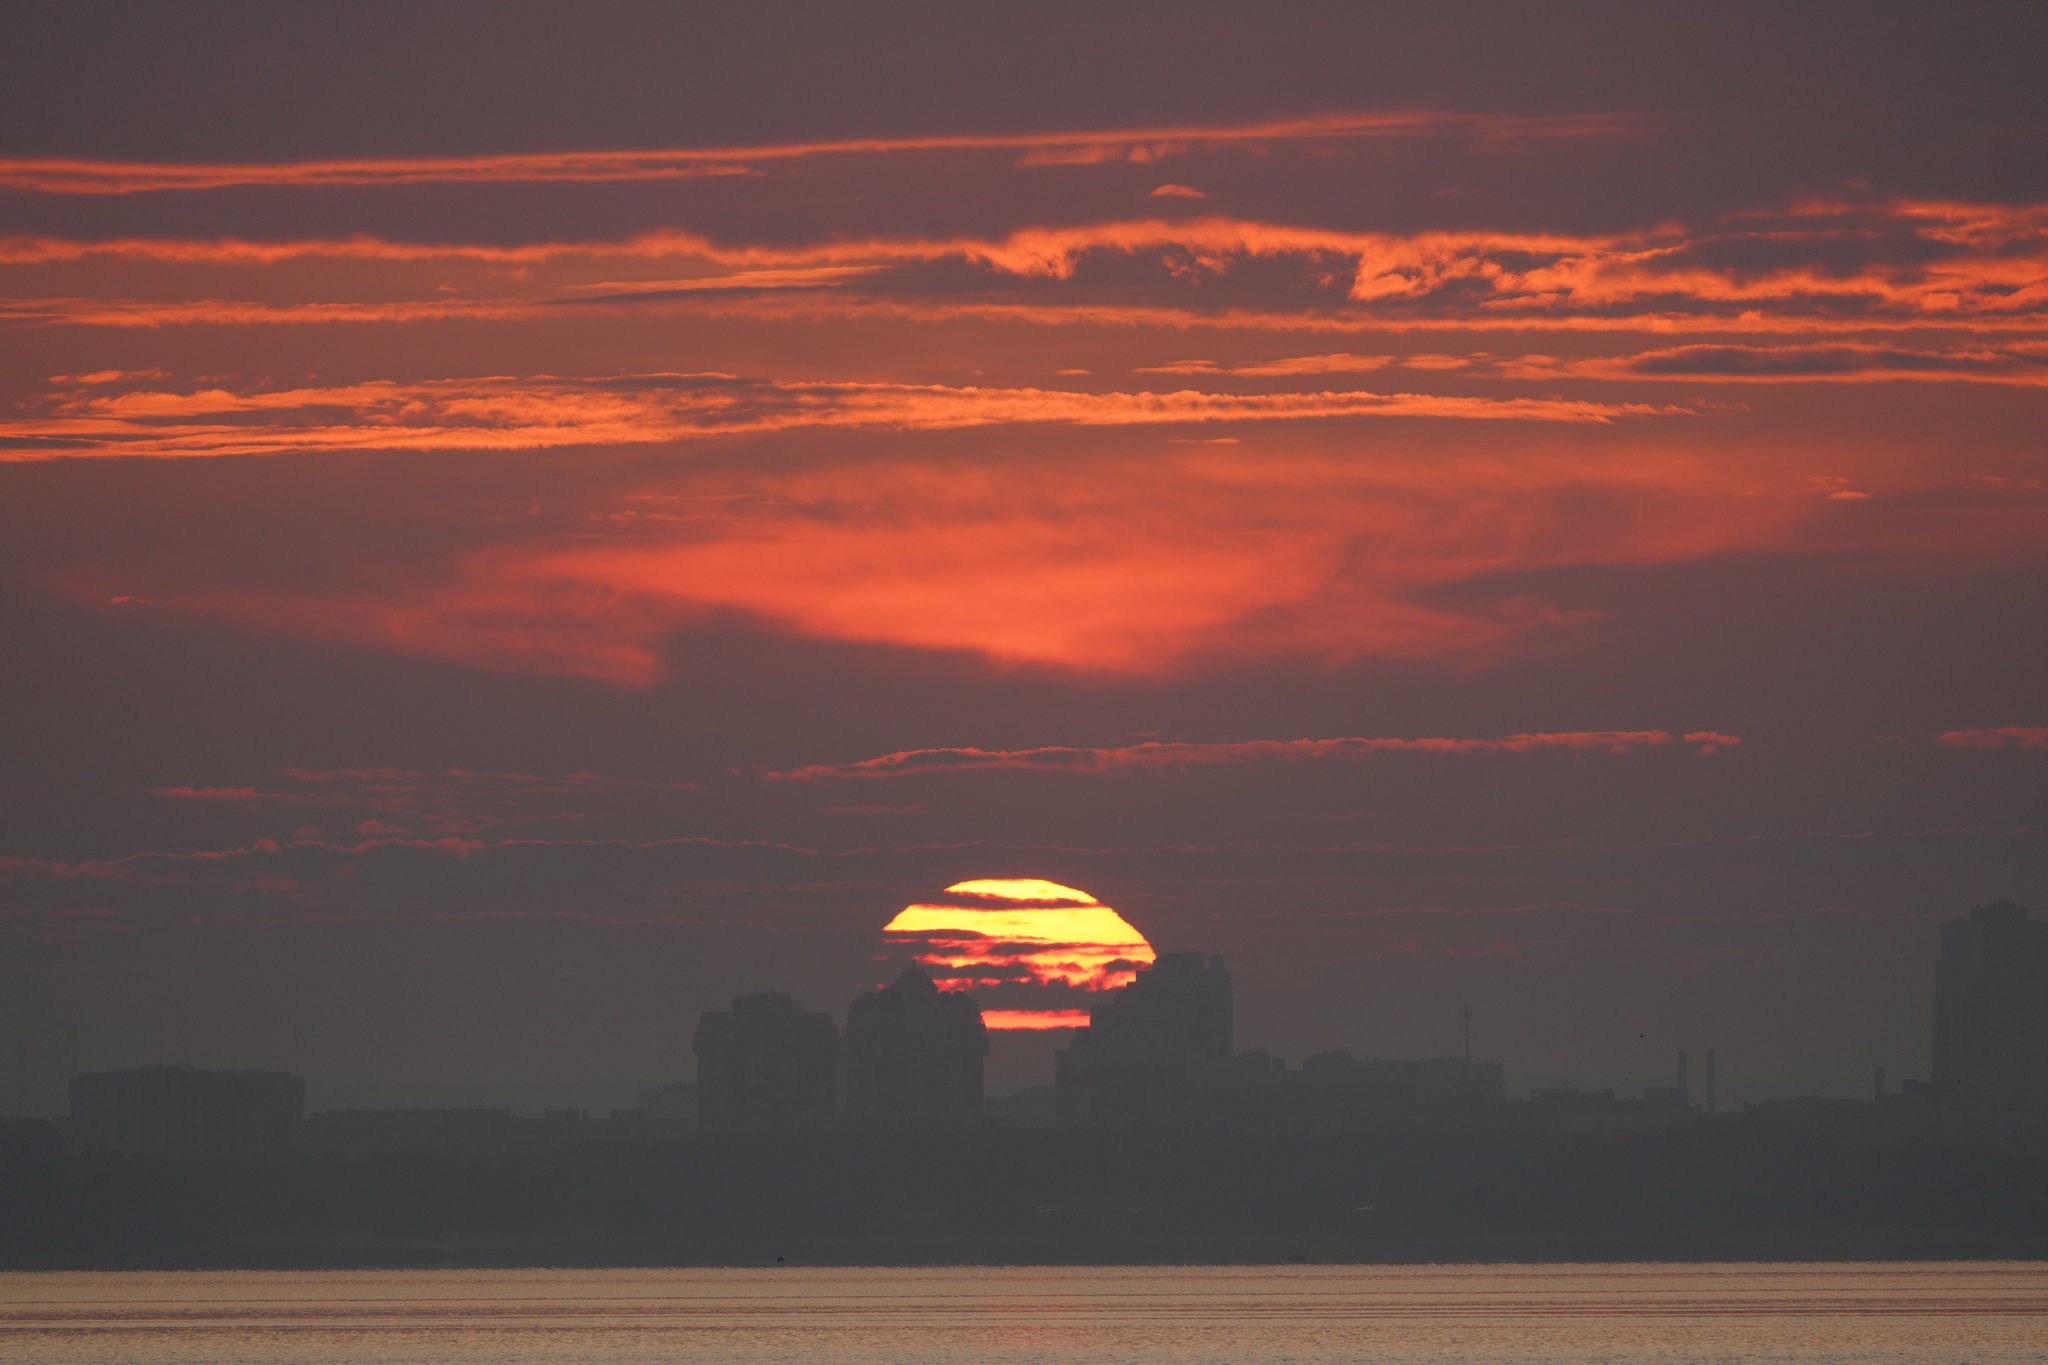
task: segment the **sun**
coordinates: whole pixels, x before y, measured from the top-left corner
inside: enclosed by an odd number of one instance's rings
[[[1154,951],[1143,935],[1111,908],[1084,891],[1038,878],[964,880],[946,888],[943,897],[906,907],[884,927],[885,940],[892,948],[906,948],[942,988],[978,991],[999,1008],[984,1008],[984,1021],[990,1029],[1041,1029],[1079,1027],[1087,1023],[1087,995],[1128,985],[1137,969],[1154,961]]]

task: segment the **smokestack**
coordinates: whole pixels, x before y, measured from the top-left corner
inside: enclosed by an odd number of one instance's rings
[[[1880,1101],[1884,1098],[1886,1091],[1885,1069],[1883,1065],[1877,1065],[1874,1071],[1874,1098]]]
[[[1464,1006],[1463,1011],[1464,1060],[1469,1063],[1472,1058],[1471,1040],[1472,1008],[1469,1004]]]
[[[1690,1109],[1690,1101],[1688,1067],[1688,1058],[1686,1049],[1680,1048],[1677,1053],[1677,1083],[1678,1097],[1681,1108]]]
[[[1710,1048],[1705,1052],[1705,1109],[1707,1114],[1712,1115],[1717,1112],[1717,1094],[1716,1051]]]

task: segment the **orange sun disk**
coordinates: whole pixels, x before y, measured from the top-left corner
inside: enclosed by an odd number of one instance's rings
[[[911,956],[942,985],[958,989],[1028,988],[1037,999],[1072,991],[1097,992],[1128,985],[1137,969],[1154,961],[1154,951],[1143,936],[1111,908],[1085,892],[1045,880],[1021,879],[973,879],[946,887],[945,902],[911,904],[883,928],[887,943],[912,949]],[[984,1023],[995,1030],[1038,1030],[1081,1027],[1088,1021],[1084,1009],[1064,1007],[985,1009]]]

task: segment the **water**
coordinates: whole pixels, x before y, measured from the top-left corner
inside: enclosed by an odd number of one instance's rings
[[[2048,1358],[2048,1263],[1871,1263],[1867,1264],[1152,1268],[1028,1268],[337,1272],[21,1273],[0,1275],[0,1360],[27,1362],[305,1362],[310,1365],[566,1362],[1016,1362],[1617,1362],[2035,1362]]]

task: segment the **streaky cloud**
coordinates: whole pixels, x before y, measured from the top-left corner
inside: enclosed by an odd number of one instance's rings
[[[2048,726],[2015,726],[1962,729],[1943,732],[1937,739],[1940,744],[1955,747],[1989,749],[2006,747],[2048,750]]]
[[[1269,740],[1205,743],[1151,741],[1122,747],[1045,747],[1017,750],[986,750],[972,747],[908,750],[846,764],[818,764],[763,775],[772,780],[814,781],[827,779],[901,777],[922,774],[996,770],[1093,774],[1175,770],[1201,766],[1269,760],[1317,760],[1399,752],[1440,754],[1517,753],[1557,750],[1626,754],[1641,749],[1694,743],[1709,751],[1740,745],[1739,738],[1705,731],[1676,736],[1664,730],[1613,730],[1516,734],[1494,738],[1447,738],[1347,737],[1277,741]]]
[[[0,423],[0,462],[98,456],[180,458],[384,450],[491,451],[647,444],[819,427],[925,430],[1045,423],[1086,427],[1285,421],[1356,417],[1404,417],[1607,424],[1622,418],[1686,414],[1689,409],[1559,398],[1494,398],[1402,392],[1334,391],[1242,395],[1196,391],[1120,392],[865,382],[758,380],[717,373],[677,373],[591,378],[485,376],[469,380],[383,381],[303,389],[106,390],[98,386],[51,396],[44,417]]]
[[[1608,137],[1637,133],[1652,125],[1643,116],[1614,114],[1552,116],[1423,110],[1330,113],[1231,125],[1192,125],[1005,134],[959,134],[858,138],[703,148],[593,150],[440,157],[353,158],[276,163],[175,163],[53,158],[0,159],[0,188],[53,195],[107,195],[262,186],[318,187],[453,183],[600,183],[750,174],[755,164],[833,156],[956,151],[1018,152],[1020,167],[1161,160],[1190,149],[1307,140],[1466,135],[1497,142]]]

